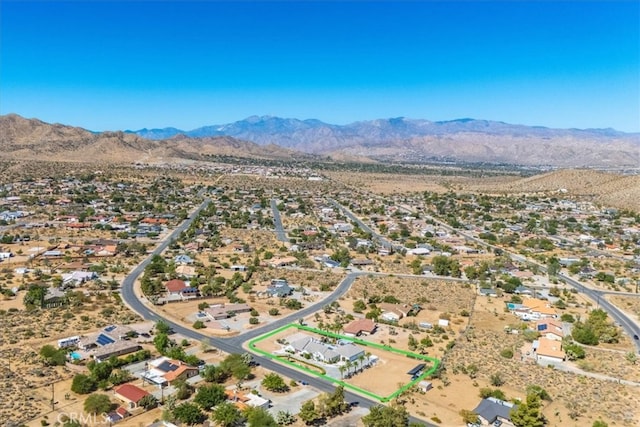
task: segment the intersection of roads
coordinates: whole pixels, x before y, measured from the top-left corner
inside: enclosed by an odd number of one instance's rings
[[[135,268],[131,272],[123,281],[121,292],[123,301],[134,311],[145,319],[154,321],[163,320],[177,333],[197,341],[203,341],[226,353],[246,353],[244,343],[258,336],[314,313],[326,305],[338,300],[350,287],[358,276],[368,274],[370,272],[350,272],[328,297],[323,300],[276,321],[234,337],[226,338],[215,338],[173,322],[152,309],[141,300],[141,295],[136,294],[134,284],[155,255],[160,255],[176,237],[188,228],[201,211],[212,201],[207,197],[191,216],[164,238],[148,257]],[[561,273],[558,278],[595,300],[631,337],[640,335],[640,328],[623,313],[605,299],[600,297],[603,292],[586,287],[579,282]],[[252,355],[255,361],[268,370],[279,373],[300,383],[305,382],[315,389],[324,392],[332,392],[336,386],[320,378],[278,363],[268,358],[257,355]],[[372,233],[372,237],[383,245],[391,245],[383,237],[374,232],[356,216],[334,200],[329,201],[341,210],[364,230]],[[345,389],[345,399],[362,407],[369,408],[380,403]],[[271,200],[271,207],[274,215],[276,236],[279,241],[287,241],[275,200]],[[434,425],[412,416],[409,422],[430,426]],[[464,235],[464,237],[488,247],[487,243],[473,236]],[[520,255],[510,254],[514,259],[527,262],[531,261]],[[636,345],[640,350],[640,342],[635,340]],[[450,228],[445,224],[440,225]]]

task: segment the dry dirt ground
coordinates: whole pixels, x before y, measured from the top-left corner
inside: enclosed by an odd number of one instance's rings
[[[473,409],[480,400],[477,389],[490,386],[490,376],[498,372],[506,382],[502,389],[509,398],[525,398],[527,385],[539,385],[551,395],[553,402],[545,405],[544,413],[549,421],[549,426],[588,426],[599,417],[614,425],[636,425],[640,420],[640,412],[636,409],[640,400],[637,396],[638,388],[556,370],[520,360],[517,350],[513,359],[502,358],[500,351],[505,348],[519,349],[525,344],[521,335],[506,334],[502,328],[518,322],[513,316],[502,312],[503,302],[495,298],[490,300],[478,298],[471,320],[469,329],[461,336],[445,359],[446,374],[444,380],[435,380],[436,392],[414,397],[417,402],[424,402],[444,410],[437,413],[445,424],[460,422],[459,409]],[[631,348],[629,340],[619,344],[620,349],[587,349],[586,360],[595,367],[592,371],[632,380],[640,373],[637,367],[624,359],[624,348]],[[478,368],[477,376],[474,380],[462,372],[472,364]],[[584,308],[567,310],[575,315],[584,313]],[[471,401],[465,403],[459,396],[474,396]]]
[[[89,297],[79,306],[66,308],[26,311],[22,306],[22,291],[15,299],[0,301],[0,310],[7,310],[0,316],[0,356],[5,362],[0,369],[4,384],[0,388],[0,401],[9,403],[0,405],[0,420],[20,422],[28,422],[48,410],[51,396],[50,387],[53,382],[57,390],[65,389],[63,381],[68,380],[75,374],[66,367],[49,367],[44,365],[38,353],[41,347],[46,344],[55,344],[56,340],[73,334],[91,332],[112,323],[130,324],[141,319],[108,294],[97,295]],[[56,391],[56,399],[62,401],[64,393],[60,394]],[[104,317],[105,309],[112,309],[112,314]]]
[[[439,193],[450,191],[473,192],[488,194],[531,194],[535,193],[558,194],[561,189],[567,190],[564,197],[588,200],[601,205],[640,211],[640,176],[632,176],[580,169],[576,170],[561,170],[525,178],[512,175],[476,178],[453,176],[394,174],[392,180],[389,174],[358,173],[352,172],[326,172],[331,178],[353,188],[357,188],[380,194],[395,194],[407,192],[420,192],[429,191]]]
[[[609,295],[605,297],[619,308],[624,311],[632,317],[636,322],[640,322],[640,297],[630,296],[613,295]]]

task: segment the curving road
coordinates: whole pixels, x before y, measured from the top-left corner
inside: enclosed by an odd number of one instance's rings
[[[155,250],[123,280],[121,293],[123,301],[134,311],[147,320],[157,321],[162,319],[177,333],[197,341],[204,341],[226,353],[241,353],[245,352],[243,344],[247,341],[272,330],[296,320],[307,316],[319,310],[325,305],[334,302],[348,290],[358,276],[369,274],[364,272],[354,272],[346,276],[336,288],[333,293],[323,300],[276,321],[234,337],[226,338],[211,337],[173,322],[157,313],[141,302],[140,297],[134,292],[134,283],[150,262],[153,256],[159,254],[167,248],[171,241],[187,229],[197,216],[211,201],[208,197],[188,218],[162,241]],[[335,388],[332,384],[319,378],[280,364],[270,359],[253,354],[254,360],[268,370],[279,373],[300,383],[304,381],[314,388],[324,392],[333,392]],[[360,406],[368,409],[380,403],[349,391],[345,389],[345,399],[349,402],[356,402]],[[435,425],[411,416],[409,422],[434,427]]]
[[[558,273],[557,277],[580,292],[586,295],[596,302],[598,306],[607,312],[620,326],[629,336],[640,353],[640,340],[634,338],[640,336],[640,326],[633,321],[613,304],[606,300],[603,296],[606,294],[613,294],[610,292],[594,289],[588,287],[576,280],[562,273]],[[532,265],[536,265],[541,271],[547,272],[547,267],[522,255],[511,252],[501,247],[493,245],[477,237],[468,234],[461,230],[456,229],[432,216],[428,216],[436,223],[449,231],[453,231],[466,239],[472,241],[492,250],[499,249],[516,261],[528,263]],[[412,212],[408,207],[402,207],[407,211]]]

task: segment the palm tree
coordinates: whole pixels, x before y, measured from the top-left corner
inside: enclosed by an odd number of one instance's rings
[[[353,362],[352,364],[351,360],[347,360],[345,364],[345,368],[346,367],[348,371],[348,374],[350,377],[351,373],[351,367],[353,366]]]
[[[340,365],[338,368],[340,372],[341,376],[341,379],[344,379],[344,372],[346,369],[344,365]]]
[[[360,371],[362,372],[364,366],[365,354],[361,354],[358,356],[358,360],[360,367]]]

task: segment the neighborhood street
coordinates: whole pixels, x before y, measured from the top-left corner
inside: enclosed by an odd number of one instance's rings
[[[348,275],[326,299],[309,306],[277,321],[235,337],[227,338],[214,338],[175,323],[152,310],[140,300],[140,296],[134,292],[134,284],[136,280],[150,262],[152,257],[164,251],[170,242],[186,230],[197,216],[211,201],[207,198],[190,217],[186,220],[164,239],[155,250],[124,279],[121,292],[123,301],[134,311],[147,320],[157,321],[163,319],[176,333],[198,341],[204,341],[226,353],[245,353],[243,343],[253,338],[315,312],[319,310],[325,305],[335,301],[347,291],[357,276],[367,273],[354,272]],[[333,384],[318,377],[312,376],[275,362],[270,359],[256,355],[254,355],[254,360],[266,369],[280,374],[299,382],[306,382],[310,386],[324,392],[332,392],[335,388]],[[352,403],[357,402],[359,407],[369,408],[380,403],[349,391],[345,389],[345,399]],[[410,422],[431,426],[435,426],[411,415]]]

